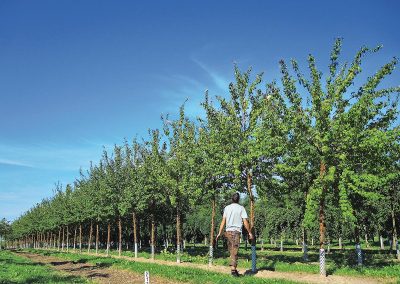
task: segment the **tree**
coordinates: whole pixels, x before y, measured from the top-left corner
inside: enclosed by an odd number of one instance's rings
[[[382,101],[388,100],[393,92],[398,92],[400,88],[389,88],[376,90],[379,83],[392,72],[397,63],[396,58],[385,65],[373,76],[355,92],[348,94],[348,90],[361,70],[362,57],[369,51],[376,52],[380,47],[371,50],[365,47],[361,48],[349,68],[345,63],[338,72],[338,59],[341,48],[342,39],[337,39],[331,54],[330,72],[324,89],[321,85],[322,73],[317,69],[314,56],[309,55],[308,59],[310,74],[310,79],[306,79],[299,70],[297,62],[292,60],[292,65],[299,84],[304,88],[311,100],[311,105],[307,107],[300,107],[298,111],[306,117],[306,123],[300,122],[304,126],[304,135],[318,154],[319,175],[314,179],[307,195],[307,203],[305,221],[310,225],[317,215],[319,225],[321,266],[320,270],[321,274],[326,275],[325,262],[325,256],[326,216],[326,198],[329,191],[337,195],[344,218],[354,224],[356,220],[353,213],[353,207],[350,200],[350,195],[354,192],[365,198],[373,198],[374,194],[369,192],[370,186],[361,186],[360,180],[367,180],[370,173],[363,171],[359,172],[354,170],[355,164],[350,162],[361,158],[360,154],[355,147],[362,144],[363,140],[368,139],[368,132],[379,128],[379,124],[390,118],[392,112]],[[292,78],[288,76],[293,92],[297,92]],[[364,162],[368,161],[368,157],[363,156]]]

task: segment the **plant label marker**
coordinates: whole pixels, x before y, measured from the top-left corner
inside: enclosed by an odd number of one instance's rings
[[[257,270],[256,265],[256,246],[254,245],[251,246],[252,258],[252,271],[254,274]]]
[[[325,258],[325,251],[322,247],[320,250],[320,276],[325,277],[326,277],[326,273]]]
[[[362,266],[362,252],[360,244],[356,244],[356,250],[357,258],[357,262],[359,266]]]
[[[146,271],[144,272],[145,284],[150,284],[150,282],[149,271]]]

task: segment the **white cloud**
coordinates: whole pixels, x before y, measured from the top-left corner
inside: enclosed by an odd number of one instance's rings
[[[32,168],[58,170],[79,170],[80,167],[88,167],[90,161],[96,162],[100,159],[102,151],[102,147],[96,143],[81,142],[74,145],[59,145],[51,143],[21,145],[17,146],[14,145],[0,144],[0,163],[5,165],[29,167]]]
[[[203,71],[205,71],[212,80],[216,87],[220,90],[225,92],[229,89],[228,88],[230,81],[210,68],[202,62],[195,58],[192,58],[192,61],[196,63]]]
[[[0,158],[0,164],[7,165],[15,166],[28,167],[34,167],[30,164],[22,161],[16,160],[6,159]]]

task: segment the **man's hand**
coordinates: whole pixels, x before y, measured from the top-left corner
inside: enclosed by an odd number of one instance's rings
[[[216,236],[216,240],[217,242],[220,236],[220,233],[218,233],[218,235]]]
[[[249,235],[249,239],[252,240],[254,236],[253,235],[250,231],[248,234]]]

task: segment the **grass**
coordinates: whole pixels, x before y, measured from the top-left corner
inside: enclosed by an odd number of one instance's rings
[[[327,263],[327,273],[331,275],[363,276],[372,277],[396,277],[400,282],[400,263],[394,256],[387,251],[381,251],[378,246],[373,246],[363,249],[364,259],[364,264],[361,268],[357,265],[355,252],[353,244],[345,243],[345,249],[340,250],[337,246],[332,246],[330,253],[326,255]],[[294,244],[285,244],[283,253],[276,247],[268,244],[264,246],[265,250],[261,251],[259,245],[257,253],[257,267],[261,270],[266,270],[288,272],[301,272],[319,274],[319,256],[317,246],[309,246],[309,262],[304,262],[301,247]],[[204,264],[208,263],[208,247],[203,245],[198,245],[194,247],[189,245],[181,257],[182,261],[187,262]],[[250,247],[246,250],[242,243],[239,253],[239,259],[238,264],[239,268],[251,269],[251,258]],[[226,266],[229,264],[229,256],[227,250],[220,246],[214,253],[214,264]],[[157,259],[171,261],[176,261],[176,256],[172,248],[169,250],[164,250],[158,251],[155,257]],[[137,256],[150,259],[150,253],[149,249],[142,249]],[[134,253],[130,251],[123,251],[121,255],[133,257]],[[110,250],[111,255],[118,255],[118,251]],[[103,249],[99,253],[105,253]]]
[[[369,248],[363,247],[364,263],[362,267],[357,266],[354,244],[344,242],[345,248],[340,250],[334,243],[331,247],[330,253],[326,255],[327,263],[327,274],[332,275],[359,276],[387,278],[395,278],[400,283],[400,261],[396,260],[394,255],[387,250],[380,250],[377,243],[372,243]],[[268,244],[264,245],[265,250],[262,252],[259,244],[257,248],[257,266],[259,270],[264,270],[288,272],[302,272],[315,274],[319,274],[319,255],[317,246],[309,246],[309,262],[304,262],[301,247],[292,243],[285,243],[283,252],[279,251],[279,247]],[[181,257],[182,261],[187,262],[204,264],[208,263],[208,246],[196,244],[196,246],[188,245]],[[246,269],[251,269],[251,253],[250,246],[246,249],[242,243],[239,253],[239,268]],[[214,252],[214,264],[219,265],[228,266],[229,262],[229,256],[227,250],[220,245]],[[171,261],[176,262],[176,255],[172,246],[167,250],[158,250],[155,256],[156,259]],[[137,256],[150,259],[150,248],[143,248]],[[134,257],[133,251],[123,251],[121,255]],[[111,250],[110,255],[118,255],[117,250]],[[105,254],[105,250],[100,250],[98,254]]]
[[[4,250],[0,250],[0,283],[14,284],[21,283],[83,283],[90,283],[90,282],[82,278],[74,276],[64,275],[51,269],[51,268],[45,265],[39,263],[35,263],[25,258],[18,256],[11,252]]]
[[[62,258],[67,260],[76,261],[84,263],[86,262],[99,265],[116,268],[125,269],[142,274],[146,271],[149,271],[150,275],[156,275],[165,278],[186,283],[191,283],[198,284],[202,283],[239,284],[239,283],[246,284],[254,283],[255,284],[266,284],[270,283],[283,284],[296,283],[291,281],[283,280],[267,279],[255,278],[251,276],[246,276],[238,278],[233,278],[230,276],[225,274],[207,271],[205,270],[186,267],[166,266],[154,263],[143,263],[112,258],[91,256],[86,255],[53,251],[33,250],[29,250],[29,251],[42,254],[43,255],[50,255]]]

